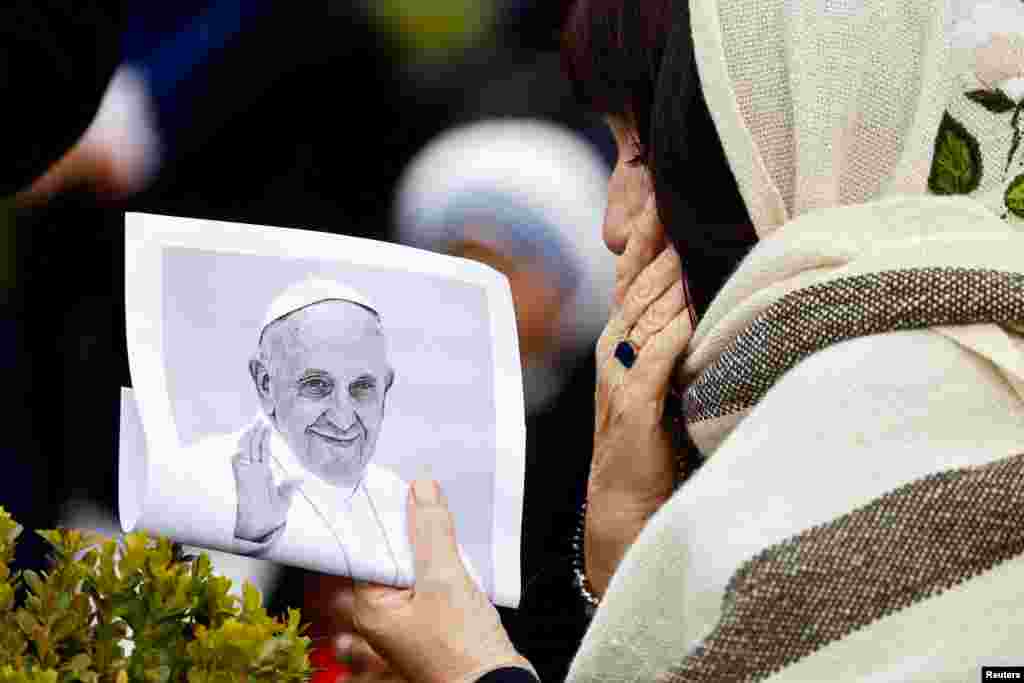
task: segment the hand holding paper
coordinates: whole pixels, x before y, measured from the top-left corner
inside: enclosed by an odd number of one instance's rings
[[[410,680],[445,681],[469,683],[498,668],[513,667],[532,669],[532,665],[516,651],[503,627],[498,613],[479,589],[461,560],[452,517],[445,496],[436,483],[427,479],[413,482],[409,503],[409,533],[414,552],[417,579],[414,589],[398,589],[357,581],[354,586],[352,614],[355,627],[373,649]]]

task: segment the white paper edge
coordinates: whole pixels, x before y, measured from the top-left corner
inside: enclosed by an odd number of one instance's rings
[[[138,453],[138,442],[145,443],[145,438],[133,392],[130,388],[121,387],[120,394],[118,444],[118,517],[122,530],[126,532],[133,530],[141,517],[148,484],[148,464],[144,459],[140,464],[137,459],[145,457],[145,453]],[[141,482],[130,475],[141,471]]]
[[[374,240],[303,230],[130,212],[125,214],[125,305],[128,354],[134,391],[150,457],[165,462],[180,446],[169,395],[162,348],[162,250],[166,247],[183,247],[238,254],[262,255],[297,259],[342,260],[372,266],[438,275],[484,288],[490,317],[494,369],[496,457],[493,499],[492,560],[494,603],[517,608],[521,595],[520,549],[525,467],[525,426],[523,388],[513,301],[507,278],[496,270],[478,262]],[[501,320],[513,322],[512,327],[502,330]],[[143,373],[142,367],[159,368],[159,372]]]

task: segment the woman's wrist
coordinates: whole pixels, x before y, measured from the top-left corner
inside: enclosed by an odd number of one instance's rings
[[[592,486],[589,491],[585,512],[585,521],[582,545],[583,570],[589,585],[589,591],[599,598],[605,591],[622,558],[636,539],[649,519],[668,499],[671,491],[658,495],[639,497],[618,492],[598,489]]]
[[[574,582],[585,604],[588,618],[592,617],[600,602],[600,598],[591,584],[586,572],[586,564],[584,555],[587,502],[585,498],[579,510],[578,518],[572,541],[573,554],[572,558]]]

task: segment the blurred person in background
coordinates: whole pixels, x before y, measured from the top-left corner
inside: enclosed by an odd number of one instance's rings
[[[122,199],[149,186],[160,168],[165,149],[173,146],[178,133],[190,126],[196,98],[189,86],[201,79],[218,52],[229,49],[237,35],[251,28],[256,19],[269,9],[263,0],[185,0],[165,5],[126,0],[125,29],[120,38],[122,60],[106,88],[95,118],[75,145],[41,177],[18,196],[23,204],[38,204],[68,190],[82,187],[105,199]]]
[[[202,200],[168,209],[210,217],[211,209],[228,218],[242,219],[237,205],[225,215],[219,205],[246,184],[259,187],[271,167],[281,191],[286,189],[296,163],[320,163],[339,148],[338,125],[365,124],[367,134],[375,130],[367,113],[348,111],[338,116],[331,92],[350,87],[381,98],[367,107],[380,122],[394,125],[391,137],[376,140],[379,152],[366,161],[367,170],[382,167],[414,127],[395,118],[396,104],[420,104],[402,91],[400,40],[380,28],[358,4],[333,2],[315,12],[305,7],[285,7],[267,0],[189,0],[165,5],[128,0],[125,5],[125,30],[120,40],[122,60],[107,87],[98,112],[83,136],[50,170],[19,195],[23,204],[37,204],[69,190],[83,189],[104,200],[124,200],[158,184],[133,203],[146,207],[176,201],[185,187]],[[193,176],[214,157],[221,163],[216,183],[201,189]],[[355,185],[390,184],[394,179],[375,170]],[[292,207],[291,224],[298,224],[306,206]],[[309,191],[306,202],[318,205],[316,194]],[[204,173],[197,178],[204,182],[213,179]],[[254,215],[250,220],[274,221]],[[324,148],[324,153],[309,148],[314,145]],[[335,113],[327,124],[326,114]]]
[[[435,139],[412,160],[399,183],[395,211],[396,239],[403,244],[478,260],[493,267],[509,277],[515,306],[528,414],[538,414],[558,396],[569,370],[593,344],[608,314],[608,301],[600,294],[614,282],[613,260],[607,257],[594,227],[600,223],[609,170],[591,146],[570,130],[540,120],[504,119],[480,122],[450,130]]]
[[[54,388],[65,386],[59,380],[49,385],[29,368],[29,351],[35,339],[25,325],[26,307],[22,292],[30,267],[18,250],[25,236],[11,197],[45,172],[80,137],[96,113],[103,90],[119,60],[119,39],[124,26],[121,2],[106,0],[85,0],[71,4],[58,0],[16,0],[0,4],[0,101],[5,102],[0,182],[0,221],[3,277],[0,316],[5,378],[16,390],[8,395],[4,443],[0,452],[9,475],[0,492],[0,503],[28,528],[52,527],[57,520],[58,495],[53,481],[61,476],[60,457],[40,445],[45,436],[57,432],[62,423]],[[40,567],[43,561],[43,543],[32,534],[24,534],[20,543],[17,565]],[[50,409],[37,416],[31,407],[33,398],[47,392]],[[53,301],[36,315],[59,316],[61,308]],[[51,273],[48,287],[60,288],[67,282],[57,273]]]

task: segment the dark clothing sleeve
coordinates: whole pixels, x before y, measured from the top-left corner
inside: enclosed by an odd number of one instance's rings
[[[123,13],[120,0],[5,0],[0,3],[0,102],[4,108],[0,131],[0,200],[28,186],[71,148],[91,122],[118,62]],[[0,504],[28,529],[52,527],[57,522],[53,483],[60,470],[50,465],[52,456],[37,445],[62,415],[54,413],[54,396],[47,397],[47,410],[32,429],[31,397],[38,380],[28,352],[41,337],[27,328],[22,286],[28,277],[51,278],[46,287],[60,292],[38,316],[56,317],[54,312],[66,310],[68,298],[66,290],[53,287],[52,269],[36,270],[23,259],[31,228],[17,229],[6,200],[0,202],[0,248],[7,252],[0,266],[0,351],[4,376],[23,389],[7,413],[7,438],[0,451],[9,475],[0,489]],[[42,569],[47,547],[35,533],[22,534],[14,567]],[[69,233],[82,232],[86,222],[78,215],[56,241],[49,241],[49,252],[67,251],[91,269],[86,279],[93,277],[101,266],[84,258],[66,238]],[[41,365],[60,365],[61,354],[40,352]]]
[[[527,669],[516,667],[504,667],[489,672],[482,677],[478,679],[476,683],[538,683],[538,679]]]
[[[543,681],[564,681],[569,667],[590,623],[590,616],[573,583],[570,557],[553,557],[551,561],[566,568],[534,574],[518,610],[499,609],[506,629],[512,642],[521,655],[529,660]]]
[[[121,34],[124,16],[121,0],[9,0],[0,4],[0,102],[4,102],[4,124],[1,128],[3,156],[0,162],[0,196],[6,196],[26,187],[69,149],[92,121],[104,91],[119,61]]]
[[[527,457],[522,534],[522,595],[518,609],[498,609],[513,645],[534,667],[542,681],[563,681],[588,626],[590,617],[587,607],[574,583],[573,567],[575,552],[572,543],[585,491],[591,453],[594,418],[593,400],[596,369],[592,354],[588,354],[575,369],[553,408],[544,414],[531,417],[527,424]]]

